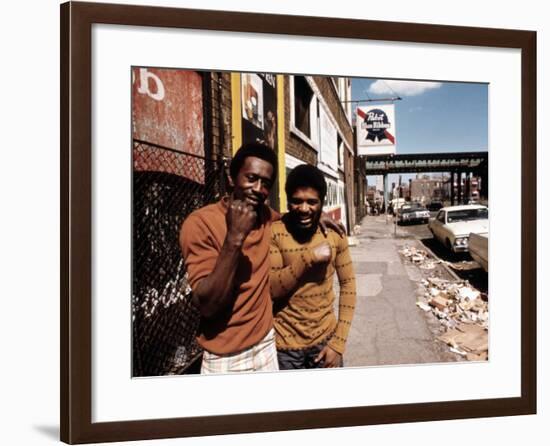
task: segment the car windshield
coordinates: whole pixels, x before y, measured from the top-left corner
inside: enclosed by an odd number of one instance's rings
[[[422,211],[426,209],[421,205],[417,204],[413,204],[406,207],[403,207],[403,212],[409,212]]]
[[[488,219],[488,209],[484,208],[480,208],[476,209],[467,209],[447,212],[447,222],[450,223],[461,221],[466,221],[482,219]]]

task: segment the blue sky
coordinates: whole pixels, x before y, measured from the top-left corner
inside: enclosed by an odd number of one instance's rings
[[[400,97],[403,99],[395,102],[397,150],[396,154],[483,151],[488,151],[488,84],[474,83],[405,81],[359,78],[353,78],[352,83],[352,100]],[[358,105],[370,105],[367,101]]]

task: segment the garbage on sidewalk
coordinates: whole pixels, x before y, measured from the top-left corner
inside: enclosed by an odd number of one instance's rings
[[[488,356],[488,334],[487,330],[476,324],[465,324],[463,323],[458,325],[455,329],[450,330],[438,338],[450,346],[452,351],[466,357],[469,360],[487,360]]]
[[[423,250],[410,246],[406,246],[398,252],[414,264],[418,266],[422,269],[434,269],[438,263],[441,263],[441,260],[436,260],[431,257],[427,251]]]
[[[420,281],[420,294],[417,298],[416,305],[425,312],[433,314],[440,322],[445,333],[436,338],[449,345],[451,351],[460,355],[469,360],[486,360],[488,356],[488,327],[489,323],[488,296],[474,288],[467,281],[449,280],[438,277],[429,277]],[[448,263],[434,258],[427,251],[411,246],[404,246],[399,252],[402,256],[421,269],[428,270],[434,269],[437,264]],[[473,267],[473,262],[463,262],[461,268],[466,269]]]
[[[423,295],[418,296],[417,306],[426,312],[430,311],[438,318],[447,331],[439,339],[449,345],[452,351],[466,357],[470,360],[487,360],[488,342],[488,331],[489,317],[487,296],[470,286],[468,282],[460,281],[452,281],[439,278],[429,278],[421,281],[424,291]]]

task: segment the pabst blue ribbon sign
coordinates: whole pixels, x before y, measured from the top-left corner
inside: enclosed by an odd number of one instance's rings
[[[395,116],[394,104],[390,105],[377,105],[366,107],[362,106],[357,108],[356,124],[357,126],[357,139],[358,155],[394,154],[396,149]]]

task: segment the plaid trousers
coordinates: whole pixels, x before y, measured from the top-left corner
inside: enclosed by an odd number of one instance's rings
[[[204,350],[201,368],[201,374],[240,372],[267,371],[279,371],[275,341],[275,332],[272,328],[265,337],[256,344],[249,348],[237,353],[222,355],[218,355]]]

